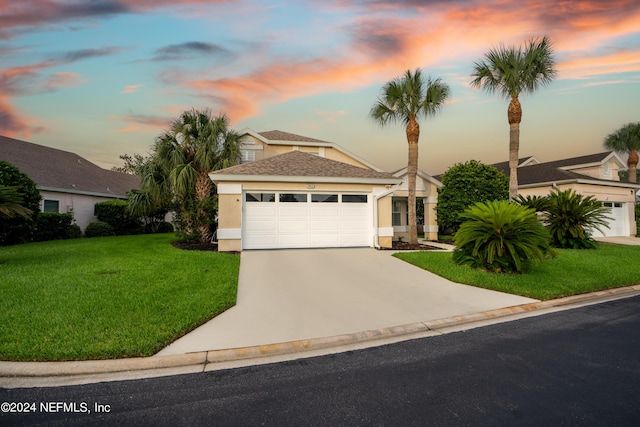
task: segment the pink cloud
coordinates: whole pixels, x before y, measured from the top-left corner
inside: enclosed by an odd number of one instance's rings
[[[133,85],[130,85],[126,86],[124,90],[120,93],[124,94],[127,94],[132,93],[136,91],[141,87],[142,87],[142,84],[137,84]]]

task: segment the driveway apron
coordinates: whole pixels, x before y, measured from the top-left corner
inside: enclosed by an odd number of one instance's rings
[[[366,248],[350,249],[319,249],[252,251],[242,251],[237,305],[186,335],[157,354],[164,355],[271,344],[299,340],[332,336],[469,314],[529,303],[536,300],[454,283],[391,256],[389,252]]]

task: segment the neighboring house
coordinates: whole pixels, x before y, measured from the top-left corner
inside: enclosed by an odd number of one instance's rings
[[[127,191],[139,187],[140,183],[138,177],[104,169],[73,153],[10,138],[0,135],[0,160],[5,160],[17,167],[34,181],[43,199],[40,207],[42,212],[68,213],[73,215],[76,224],[84,230],[91,221],[96,221],[94,204],[115,199],[127,199]]]
[[[246,129],[241,132],[243,164],[210,173],[211,178],[217,186],[219,204],[217,237],[220,251],[238,251],[249,249],[368,246],[373,247],[391,247],[393,238],[406,233],[406,171],[399,171],[393,176],[336,144],[280,131],[258,132]],[[425,221],[429,239],[438,236],[433,210],[438,182],[422,172],[419,179],[419,197],[425,198],[428,206]]]
[[[553,189],[564,190],[571,189],[585,196],[592,196],[611,209],[609,225],[609,229],[605,229],[603,234],[594,229],[593,233],[595,237],[610,236],[634,236],[636,232],[634,213],[636,194],[640,188],[639,184],[619,181],[618,170],[624,168],[626,164],[615,152],[609,151],[595,154],[541,163],[537,158],[532,156],[519,160],[518,173],[519,188],[518,193],[524,196],[533,195],[545,196]],[[508,161],[492,165],[509,176]]]

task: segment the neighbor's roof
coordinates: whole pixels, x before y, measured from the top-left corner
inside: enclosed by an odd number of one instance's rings
[[[600,164],[611,156],[616,157],[615,153],[609,151],[601,153],[542,163],[523,166],[517,169],[519,187],[534,187],[540,185],[547,185],[572,182],[588,183],[598,185],[623,187],[640,188],[640,185],[612,180],[600,179],[567,170],[569,166],[582,167],[586,167],[592,165]],[[508,176],[511,174],[508,166],[508,162],[502,162],[497,164],[492,165]]]
[[[304,142],[313,142],[328,143],[328,141],[324,141],[304,136],[298,135],[291,133],[285,132],[278,130],[273,130],[271,131],[257,132],[262,136],[267,139],[273,141],[281,141]]]
[[[215,181],[273,181],[306,182],[310,180],[318,182],[339,182],[385,184],[399,184],[401,180],[387,173],[359,167],[329,159],[312,154],[299,151],[293,151],[258,161],[242,164],[210,173],[210,177]]]
[[[34,181],[40,190],[44,190],[112,197],[126,197],[126,192],[140,186],[140,179],[135,176],[104,169],[73,153],[2,136],[0,136],[0,160],[5,160],[17,167]]]

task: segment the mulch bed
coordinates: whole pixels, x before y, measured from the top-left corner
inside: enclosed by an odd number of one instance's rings
[[[392,241],[392,248],[384,248],[384,250],[395,250],[399,251],[406,250],[440,250],[442,249],[437,247],[421,244],[413,245],[408,242]]]
[[[218,252],[218,246],[210,243],[205,243],[198,241],[174,241],[170,244],[175,247],[179,249],[186,250],[210,251]]]

